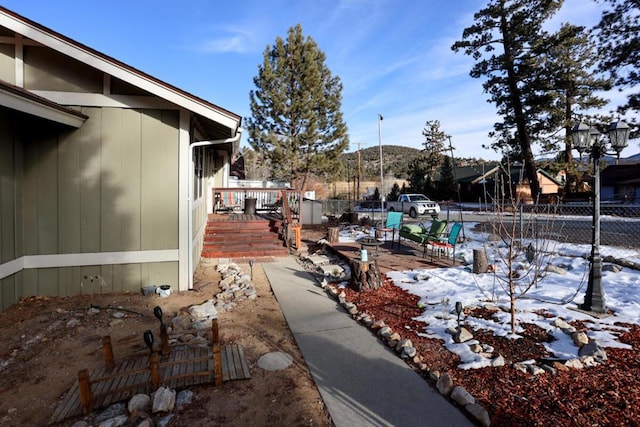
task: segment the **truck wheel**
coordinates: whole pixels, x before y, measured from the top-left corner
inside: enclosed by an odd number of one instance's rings
[[[409,215],[410,217],[415,219],[417,217],[417,213],[416,209],[412,207],[409,212]]]
[[[390,212],[395,212],[395,211],[394,207],[389,207],[388,210]]]

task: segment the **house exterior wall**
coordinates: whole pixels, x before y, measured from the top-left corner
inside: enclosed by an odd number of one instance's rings
[[[15,48],[11,45],[0,44],[0,79],[8,82],[15,85]]]
[[[24,88],[30,90],[43,90],[69,92],[103,93],[103,73],[96,69],[67,56],[61,55],[51,49],[39,46],[25,45],[23,54],[24,70]]]
[[[21,145],[15,132],[13,115],[5,112],[0,112],[0,264],[5,266],[4,270],[8,276],[0,275],[0,309],[4,309],[17,300],[22,293],[22,275],[16,260],[22,256],[22,243],[20,237],[22,229],[21,220],[22,208],[19,202],[19,197],[21,186],[21,173],[20,160],[22,156]]]
[[[6,307],[24,295],[71,295],[90,292],[137,291],[147,284],[171,284],[178,288],[178,147],[178,111],[118,109],[114,108],[82,108],[90,118],[81,129],[53,132],[48,127],[30,126],[38,131],[28,133],[20,143],[12,142],[16,139],[7,128],[7,118],[1,122],[0,198],[2,202],[0,217],[1,264],[23,256],[34,265],[26,265],[23,271],[2,279],[2,308]],[[139,258],[150,251],[176,252],[175,259],[165,262],[108,262],[87,266],[87,255],[106,253],[124,260],[131,253]],[[22,145],[25,153],[20,157],[12,152]],[[19,253],[13,248],[20,248],[25,246]]]
[[[69,122],[38,112],[31,115],[0,107],[0,308],[4,309],[24,295],[72,295],[81,293],[133,291],[150,284],[170,284],[177,290],[187,290],[195,266],[199,262],[211,191],[201,191],[195,199],[190,184],[194,169],[189,154],[194,141],[211,140],[226,141],[220,148],[229,151],[235,148],[226,139],[239,137],[240,117],[69,40],[63,40],[43,29],[33,27],[28,37],[16,33],[24,30],[19,18],[0,13],[0,79],[31,92],[24,97],[30,102],[51,107],[48,102],[33,98],[42,97],[55,104],[53,108],[72,107],[88,116]],[[213,167],[214,157],[208,156],[205,172],[196,179],[205,190],[218,169]],[[221,168],[228,175],[228,163]]]

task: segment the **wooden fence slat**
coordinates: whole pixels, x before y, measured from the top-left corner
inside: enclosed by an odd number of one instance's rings
[[[102,404],[102,400],[106,391],[108,391],[111,382],[115,378],[119,378],[125,368],[124,364],[119,364],[114,369],[110,370],[103,368],[91,373],[91,386],[94,399],[93,407],[98,407]],[[108,371],[110,375],[106,375]]]
[[[226,354],[226,350],[223,346],[220,350],[220,363],[222,371],[222,377],[223,381],[229,381],[230,379],[229,369],[228,367]]]
[[[80,406],[79,396],[78,382],[76,378],[70,390],[66,393],[61,402],[56,409],[50,418],[50,424],[54,422],[54,420],[68,418],[67,414],[72,413],[77,413]]]
[[[187,372],[186,371],[182,363],[175,365],[174,373],[174,377],[178,378],[174,382],[176,388],[185,387],[185,381],[179,377]],[[182,362],[186,358],[187,352],[185,351],[176,352],[176,361]]]
[[[250,379],[251,377],[250,371],[245,356],[243,347],[237,345],[240,362],[241,367],[243,374],[243,378],[246,379]]]
[[[136,379],[139,373],[147,371],[147,367],[145,366],[144,359],[138,359],[132,364],[131,371],[127,376],[125,381],[120,383],[122,384],[119,387],[121,391],[118,395],[113,398],[112,402],[116,402],[126,398],[133,393],[135,395],[140,387],[140,384],[136,383]]]
[[[221,348],[220,344],[213,344],[212,358],[214,363],[214,379],[216,385],[221,385],[224,380],[224,376],[223,369]]]

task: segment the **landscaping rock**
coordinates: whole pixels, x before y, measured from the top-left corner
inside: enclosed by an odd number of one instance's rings
[[[182,390],[177,394],[175,408],[179,411],[184,410],[187,406],[191,404],[193,400],[193,392],[190,390]]]
[[[474,338],[470,331],[463,327],[461,327],[456,330],[456,332],[453,336],[453,340],[457,343],[462,343],[470,340]]]
[[[567,368],[582,369],[585,367],[579,359],[570,359],[565,362],[565,365]]]
[[[152,413],[163,412],[169,412],[173,410],[175,403],[176,395],[175,391],[165,387],[161,387],[153,393],[152,400]]]
[[[591,356],[599,363],[603,363],[607,360],[607,356],[606,352],[602,346],[600,346],[598,342],[594,340],[589,342],[580,348],[579,353],[579,357]]]
[[[505,366],[506,362],[503,356],[499,355],[491,361],[491,366],[496,367],[500,367]]]
[[[438,378],[436,385],[436,387],[441,394],[447,396],[445,395],[449,395],[453,389],[453,381],[451,377],[448,373],[445,373]]]
[[[451,399],[461,406],[464,406],[475,403],[475,398],[469,393],[461,386],[457,386],[452,389],[451,395]]]
[[[589,338],[585,332],[576,332],[572,334],[572,338],[573,342],[576,346],[581,347],[589,342]]]
[[[217,311],[214,304],[213,300],[209,300],[202,304],[191,306],[188,310],[191,317],[197,320],[201,320],[213,318],[217,318]]]
[[[114,418],[121,415],[126,415],[126,408],[125,403],[120,402],[110,406],[98,415],[95,417],[94,422],[98,424],[109,419]]]
[[[562,275],[564,275],[568,272],[567,271],[559,267],[555,266],[551,264],[548,264],[546,268],[546,271],[549,273],[554,273]]]
[[[125,425],[128,419],[128,415],[120,415],[106,420],[99,423],[98,427],[119,427]]]
[[[403,348],[400,354],[400,358],[407,359],[413,358],[417,355],[417,350],[412,346],[403,347]]]
[[[475,418],[482,427],[490,427],[491,424],[489,415],[487,411],[482,406],[475,403],[465,406],[465,410]]]
[[[133,415],[142,412],[146,412],[149,408],[151,399],[149,395],[145,394],[137,394],[132,396],[127,405],[128,412]]]
[[[391,338],[390,337],[393,333],[392,329],[388,326],[384,326],[380,328],[377,333],[380,337],[387,339]]]

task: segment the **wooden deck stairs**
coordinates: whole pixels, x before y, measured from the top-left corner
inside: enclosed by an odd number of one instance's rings
[[[281,235],[281,220],[257,215],[237,214],[229,214],[227,215],[210,215],[206,228],[202,256],[208,258],[250,258],[273,257],[285,257],[289,254]]]

